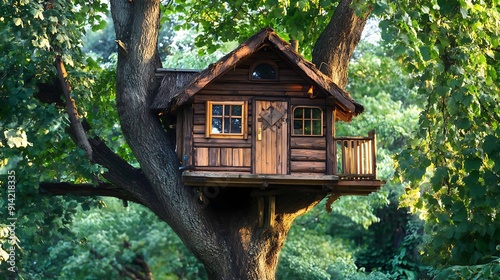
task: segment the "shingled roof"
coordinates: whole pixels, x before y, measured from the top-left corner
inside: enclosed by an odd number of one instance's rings
[[[279,37],[273,29],[269,28],[264,28],[237,47],[237,48],[204,70],[186,80],[184,86],[176,85],[172,85],[171,77],[165,76],[161,83],[156,97],[151,107],[154,110],[174,112],[179,107],[186,103],[197,93],[214,80],[233,68],[239,62],[266,46],[272,46],[286,59],[314,83],[316,87],[333,97],[344,112],[350,115],[357,115],[363,112],[364,107],[352,99],[349,94],[334,83],[330,78],[325,75],[293,49],[291,45]]]

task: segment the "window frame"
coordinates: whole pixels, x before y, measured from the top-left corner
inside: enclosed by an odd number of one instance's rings
[[[248,124],[247,120],[248,116],[248,101],[207,101],[206,106],[205,137],[208,138],[218,138],[241,139],[248,139]],[[222,111],[224,112],[224,106],[234,105],[238,106],[242,106],[241,117],[241,133],[212,133],[212,109],[214,105],[222,105],[223,107]],[[224,113],[221,118],[224,119]]]
[[[317,106],[304,106],[300,105],[298,106],[293,106],[293,108],[291,114],[291,120],[292,118],[291,124],[292,136],[318,137],[323,137],[324,135],[324,111],[321,107]],[[303,125],[301,134],[296,134],[295,129],[295,120],[296,122],[295,114],[295,110],[298,109],[311,109],[311,114],[309,118],[305,118],[304,114],[301,119]],[[311,133],[314,131],[312,129],[313,125],[313,121],[315,120],[320,120],[321,124],[320,126],[321,128],[320,134],[305,134],[304,133],[305,128],[304,123],[305,121],[309,121],[311,125]],[[321,114],[319,119],[315,118],[313,118],[313,114],[312,109],[319,109]]]
[[[256,62],[250,67],[248,77],[250,81],[259,82],[274,82],[279,80],[279,73],[277,64],[273,61],[269,60],[260,60]],[[276,74],[274,79],[257,79],[253,78],[253,73],[255,69],[256,68],[262,64],[267,64],[271,66],[274,70]]]

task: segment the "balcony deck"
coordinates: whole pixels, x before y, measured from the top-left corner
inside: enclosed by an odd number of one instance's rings
[[[186,186],[207,187],[245,187],[258,188],[264,190],[286,191],[293,190],[308,192],[333,192],[340,195],[366,195],[379,189],[384,182],[376,178],[376,145],[375,147],[376,136],[375,132],[370,132],[367,137],[342,137],[334,138],[335,148],[332,155],[336,158],[333,169],[335,174],[300,174],[302,173],[280,175],[274,174],[254,174],[231,172],[187,171],[183,173],[183,181]]]

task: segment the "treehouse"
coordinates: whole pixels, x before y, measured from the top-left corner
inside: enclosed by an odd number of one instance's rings
[[[376,138],[374,132],[364,137],[336,137],[335,124],[339,121],[349,122],[355,116],[363,112],[363,107],[352,99],[347,93],[300,55],[294,47],[280,38],[273,30],[266,28],[257,33],[233,51],[203,71],[158,69],[157,75],[162,81],[151,109],[177,120],[169,126],[176,129],[176,150],[182,165],[182,175],[185,186],[226,188],[243,187],[279,191],[333,192],[338,195],[365,195],[380,188],[382,182],[376,179]]]

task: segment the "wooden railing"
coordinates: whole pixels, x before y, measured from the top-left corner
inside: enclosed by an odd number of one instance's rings
[[[376,179],[376,135],[375,131],[370,131],[367,137],[338,137],[334,138],[334,158],[337,158],[334,162],[334,172],[343,180],[372,180]]]

